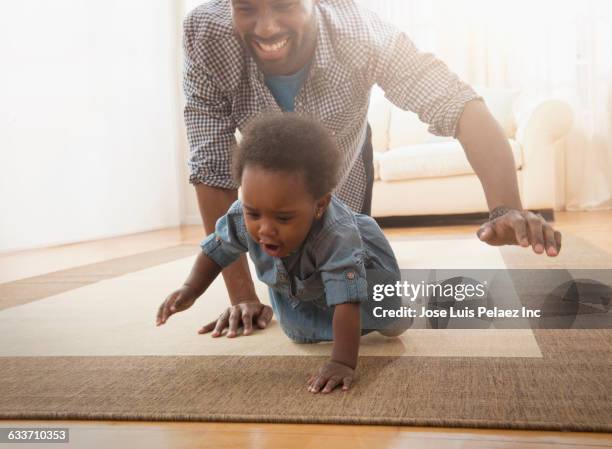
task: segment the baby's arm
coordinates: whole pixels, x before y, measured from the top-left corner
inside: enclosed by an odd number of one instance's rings
[[[342,384],[342,390],[348,390],[352,381],[357,361],[361,333],[360,312],[360,303],[343,303],[335,306],[333,321],[333,333],[334,337],[331,360],[322,367],[317,375],[308,380],[309,391],[316,393],[320,392],[329,393],[337,386]]]
[[[184,285],[192,288],[197,293],[197,297],[203,294],[206,290],[219,274],[221,272],[222,268],[203,252],[200,252]]]
[[[360,303],[345,303],[335,306],[333,321],[333,331],[334,339],[331,360],[349,367],[355,369],[357,362],[361,332],[360,313]]]
[[[158,310],[156,323],[158,326],[164,324],[171,315],[177,312],[183,311],[192,306],[196,299],[204,293],[221,271],[221,267],[217,264],[203,252],[200,252],[188,277],[182,287],[170,294],[160,306]]]

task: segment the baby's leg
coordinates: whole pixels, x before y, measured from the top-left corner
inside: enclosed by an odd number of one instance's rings
[[[410,326],[405,327],[407,328],[397,328],[379,329],[378,332],[384,336],[392,338],[397,337],[404,333]]]
[[[362,305],[362,321],[363,325],[368,327],[387,337],[396,337],[404,333],[412,324],[413,318],[408,316],[407,312],[411,305],[409,300],[405,304],[403,296],[389,296],[385,295],[383,299],[380,298],[380,290],[384,291],[384,285],[394,285],[401,277],[399,272],[388,270],[380,268],[366,270],[369,292],[369,297],[367,303]],[[378,294],[375,294],[374,289],[377,285]]]
[[[323,309],[310,302],[296,300],[286,296],[271,288],[269,290],[271,304],[277,319],[283,331],[293,342],[301,344],[317,343],[323,341],[329,341],[333,340],[332,322],[333,318],[333,308]]]

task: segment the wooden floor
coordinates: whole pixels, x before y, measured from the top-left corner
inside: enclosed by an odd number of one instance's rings
[[[22,427],[69,427],[71,442],[67,445],[54,445],[49,447],[94,448],[209,448],[311,448],[358,449],[409,448],[413,449],[498,448],[536,449],[543,448],[612,448],[612,434],[456,429],[383,426],[199,423],[61,421],[0,421],[0,428],[15,426]],[[191,226],[150,232],[129,236],[0,255],[0,283],[28,277],[185,243],[198,243],[203,236],[200,227]],[[612,210],[603,212],[557,213],[555,227],[563,232],[577,235],[612,254]],[[400,237],[448,235],[474,235],[478,226],[463,226],[405,228],[387,229],[387,235]],[[0,447],[30,448],[27,444],[4,445]],[[38,444],[32,447],[46,447]]]

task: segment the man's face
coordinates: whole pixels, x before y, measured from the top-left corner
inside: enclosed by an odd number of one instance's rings
[[[319,0],[231,0],[233,21],[236,32],[246,48],[254,58],[262,72],[268,75],[287,75],[295,73],[305,65],[312,56],[316,40],[316,23],[314,13],[314,4]]]

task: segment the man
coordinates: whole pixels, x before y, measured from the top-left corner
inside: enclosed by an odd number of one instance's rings
[[[434,134],[456,137],[461,143],[472,166],[481,181],[491,214],[489,221],[478,230],[480,240],[492,245],[517,244],[527,247],[531,245],[536,253],[557,256],[562,236],[540,217],[522,209],[511,150],[501,129],[477,94],[432,55],[417,51],[409,38],[350,0],[213,0],[193,10],[184,22],[184,87],[186,98],[185,117],[190,145],[190,182],[194,184],[206,233],[212,233],[217,219],[225,213],[237,196],[236,186],[231,177],[231,150],[236,129],[240,130],[253,117],[264,111],[293,111],[315,116],[332,132],[343,155],[341,182],[334,193],[354,210],[369,214],[373,179],[371,138],[366,118],[371,87],[376,84],[382,87],[387,98],[401,108],[416,112]],[[234,337],[242,324],[245,336],[251,333],[253,322],[264,328],[272,317],[271,310],[258,301],[245,257],[237,262],[222,272],[232,304],[218,319],[199,330],[218,337],[229,326],[228,337]]]

